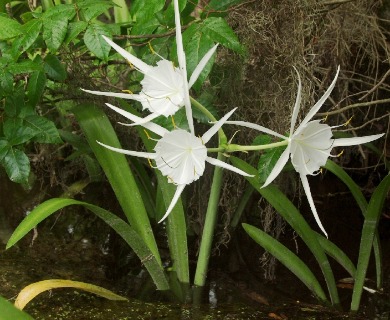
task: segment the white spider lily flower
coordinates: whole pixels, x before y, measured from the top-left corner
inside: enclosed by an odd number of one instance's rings
[[[200,137],[182,129],[176,129],[170,131],[152,122],[141,124],[143,127],[148,129],[161,137],[157,142],[153,152],[140,152],[111,147],[98,141],[99,144],[113,151],[133,156],[155,160],[156,164],[156,168],[160,170],[162,174],[167,177],[169,182],[178,186],[173,198],[165,214],[159,222],[163,221],[173,209],[186,185],[190,184],[194,181],[198,180],[204,173],[206,162],[232,171],[244,176],[252,176],[245,172],[220,160],[207,156],[207,149],[205,145],[221,127],[236,109],[233,109],[217,122]],[[107,103],[107,106],[134,122],[139,123],[141,118],[112,105]]]
[[[82,89],[86,92],[98,95],[108,96],[139,101],[144,109],[148,110],[152,113],[132,125],[138,125],[145,123],[154,119],[161,115],[167,117],[176,113],[181,107],[185,106],[190,130],[193,134],[194,130],[190,99],[189,94],[189,90],[196,81],[204,68],[214,53],[218,45],[216,45],[209,50],[196,67],[188,82],[187,78],[186,60],[184,51],[181,31],[180,14],[178,4],[178,0],[174,0],[177,52],[179,67],[175,67],[172,62],[162,58],[155,66],[150,66],[125,50],[103,35],[104,40],[140,72],[145,75],[141,83],[142,88],[140,93],[136,94],[94,91]]]
[[[298,71],[298,91],[291,120],[290,132],[289,137],[284,136],[271,130],[259,125],[242,121],[228,121],[227,123],[234,124],[254,129],[277,137],[288,141],[287,147],[281,155],[267,179],[262,187],[266,187],[277,177],[291,157],[292,164],[300,176],[307,198],[316,221],[323,233],[328,236],[319,218],[313,199],[308,182],[307,175],[314,175],[318,174],[320,167],[324,166],[328,158],[332,156],[331,153],[332,148],[340,146],[349,146],[367,143],[376,140],[385,134],[380,134],[361,137],[345,138],[333,139],[332,127],[318,120],[311,120],[318,111],[329,96],[335,85],[341,67],[338,67],[336,75],[331,84],[324,94],[311,109],[295,131],[294,130],[297,119],[301,101],[301,81]]]

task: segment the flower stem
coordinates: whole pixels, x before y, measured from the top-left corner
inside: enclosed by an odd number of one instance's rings
[[[209,261],[213,238],[217,217],[217,212],[219,200],[221,189],[223,170],[221,167],[215,167],[211,190],[206,215],[203,232],[202,234],[196,271],[194,281],[194,286],[204,286],[206,281],[208,265]],[[218,157],[219,160],[223,161],[226,158],[219,152]]]
[[[262,150],[284,146],[288,144],[288,140],[287,139],[279,142],[262,145],[257,145],[245,146],[234,144],[229,144],[225,146],[221,146],[217,148],[208,148],[207,151],[210,152],[225,152],[223,153],[235,152],[242,151],[240,152]]]
[[[193,98],[191,96],[190,98],[191,102],[194,107],[195,107],[205,115],[209,120],[213,122],[217,122],[217,120],[210,111],[199,102]],[[222,128],[220,128],[218,132],[219,136],[220,144],[225,143],[227,140],[227,138]]]

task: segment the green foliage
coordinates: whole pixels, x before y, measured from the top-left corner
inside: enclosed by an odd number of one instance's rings
[[[258,172],[259,182],[264,185],[264,183],[273,169],[276,163],[286,147],[276,147],[278,148],[266,149],[264,150],[259,159],[258,166]],[[267,135],[260,135],[253,140],[253,145],[263,145],[272,143],[272,138]]]
[[[0,302],[1,318],[3,319],[24,320],[33,320],[33,318],[26,313],[18,309],[6,299],[0,296]]]

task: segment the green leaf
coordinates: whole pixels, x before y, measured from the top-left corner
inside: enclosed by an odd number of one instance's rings
[[[387,175],[381,182],[372,195],[368,205],[363,226],[356,273],[351,305],[351,311],[357,311],[359,308],[368,266],[370,258],[372,245],[376,234],[377,234],[377,227],[384,203],[390,189],[390,175]]]
[[[83,0],[85,1],[78,2],[77,5],[80,9],[82,14],[83,14],[85,21],[89,21],[97,17],[103,13],[105,13],[107,10],[115,5],[113,2],[105,0]]]
[[[70,22],[68,26],[67,34],[64,40],[65,45],[66,44],[68,44],[72,41],[82,32],[87,28],[88,24],[87,22],[83,21],[77,21],[73,22]]]
[[[16,20],[0,15],[0,40],[7,40],[15,37],[23,33],[23,31],[22,27]]]
[[[36,115],[31,115],[24,118],[24,125],[32,129],[35,134],[33,138],[33,141],[41,143],[61,143],[62,141],[59,134],[55,124],[51,121],[42,116]]]
[[[183,43],[184,49],[186,53],[186,58],[188,74],[191,75],[200,61],[209,50],[214,46],[214,42],[200,30],[191,36],[190,40],[184,31],[183,38]],[[206,79],[211,70],[212,66],[214,63],[214,57],[212,57],[202,71],[197,80],[193,86],[194,89],[199,90],[201,86]]]
[[[0,309],[2,313],[1,317],[5,320],[7,319],[18,320],[33,320],[33,318],[26,313],[22,311],[17,308],[7,300],[0,296]]]
[[[22,120],[17,118],[16,119],[10,118],[9,118],[5,121],[3,131],[4,129],[4,134],[8,141],[11,146],[22,144],[28,141],[34,137],[35,133],[32,129],[28,127],[22,126]]]
[[[53,80],[61,82],[65,80],[67,76],[66,70],[64,66],[56,56],[51,54],[49,54],[45,57],[44,62],[44,69],[48,77]]]
[[[111,46],[103,39],[102,34],[110,38],[111,38],[111,34],[109,28],[103,25],[91,23],[87,29],[84,35],[84,42],[88,49],[100,59],[107,61]]]
[[[23,87],[16,87],[12,95],[8,96],[5,101],[4,110],[7,116],[10,117],[14,117],[18,116],[23,108],[25,108],[24,95]]]
[[[206,7],[204,11],[207,14],[212,13],[216,11],[224,11],[235,5],[240,3],[244,1],[242,0],[211,0]]]
[[[53,6],[49,8],[43,13],[42,17],[46,20],[55,20],[59,17],[63,17],[67,19],[67,20],[71,20],[75,16],[76,12],[74,4],[61,4],[59,5]]]
[[[181,108],[171,117],[160,116],[156,118],[154,122],[167,129],[171,131],[176,127],[184,130],[188,130],[188,123],[185,108]]]
[[[18,49],[24,52],[24,51],[28,50],[31,46],[37,39],[40,33],[43,23],[41,19],[33,19],[26,23],[23,27],[23,34],[21,37],[20,42],[18,42]]]
[[[258,171],[259,181],[262,185],[266,180],[273,169],[276,163],[286,147],[279,147],[277,148],[267,149],[263,150],[263,154],[260,157],[258,163]],[[272,138],[267,135],[262,134],[257,136],[252,143],[252,145],[264,145],[272,143]]]
[[[133,20],[137,21],[137,23],[142,23],[154,17],[155,13],[156,13],[162,10],[165,4],[165,0],[151,0],[147,1],[141,0],[134,0],[133,2],[132,0],[131,10],[131,14],[133,18]]]
[[[72,288],[86,291],[97,295],[110,300],[123,301],[127,301],[127,298],[118,295],[107,289],[98,286],[83,282],[69,280],[57,279],[50,279],[33,283],[27,286],[21,290],[17,297],[15,301],[15,305],[21,310],[33,299],[38,295],[43,292],[54,289],[59,288]]]
[[[17,63],[13,63],[8,66],[8,71],[15,75],[18,74],[25,73],[29,73],[42,70],[42,65],[38,62],[33,61],[29,60],[22,60],[21,62]]]
[[[239,41],[237,37],[231,28],[227,23],[226,20],[220,17],[210,17],[203,21],[202,26],[202,32],[207,36],[213,41],[219,43],[224,46],[230,49],[239,53],[245,52]]]
[[[2,163],[10,180],[17,183],[27,183],[30,171],[30,165],[29,160],[26,154],[22,151],[18,149],[14,148],[10,148],[5,156],[2,161]]]
[[[105,114],[105,113],[92,104],[84,104],[74,107],[73,111],[86,137],[91,148],[105,173],[126,216],[132,227],[141,237],[159,261],[159,255],[157,245],[152,230],[151,225],[135,180],[124,155],[107,149],[99,145],[96,141],[98,141],[117,148],[121,147],[115,132]]]
[[[10,94],[12,92],[13,88],[13,80],[14,80],[13,76],[9,71],[5,70],[0,70],[0,96],[6,96]]]
[[[163,268],[157,258],[150,250],[141,237],[135,230],[124,221],[108,211],[97,206],[88,203],[69,199],[59,198],[55,198],[44,202],[32,210],[17,227],[8,241],[6,248],[8,249],[14,245],[30,231],[42,221],[55,212],[69,205],[79,205],[83,206],[94,213],[106,223],[114,229],[117,234],[123,238],[126,242],[134,251],[148,270],[156,285],[159,290],[166,290],[170,288],[166,278]]]
[[[3,161],[4,158],[10,149],[11,147],[8,142],[8,141],[4,139],[0,139],[0,162]]]
[[[36,106],[40,100],[45,89],[46,84],[47,80],[45,73],[43,71],[39,71],[37,72],[33,72],[30,76],[28,81],[27,90],[27,96],[31,105]]]
[[[303,240],[316,259],[321,269],[328,287],[328,290],[333,304],[338,306],[339,302],[338,293],[334,276],[327,257],[323,249],[319,243],[316,234],[308,224],[299,211],[283,193],[275,185],[271,184],[264,188],[263,189],[256,176],[257,170],[241,159],[231,156],[229,159],[236,167],[250,174],[254,175],[254,177],[245,177],[246,179],[275,209],[291,226]]]
[[[68,27],[68,18],[61,14],[50,16],[49,20],[48,18],[43,20],[43,37],[49,50],[53,53],[57,51],[63,42],[66,36]]]
[[[242,225],[244,229],[253,240],[261,246],[273,256],[277,259],[286,267],[298,277],[307,287],[311,291],[317,296],[317,298],[323,301],[327,301],[327,298],[320,284],[314,275],[304,262],[297,256],[291,251],[277,240],[273,238],[263,231],[255,227],[248,224],[243,223]]]

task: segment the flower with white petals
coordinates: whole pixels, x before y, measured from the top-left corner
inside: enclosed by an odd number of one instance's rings
[[[193,133],[193,128],[192,117],[189,117],[189,110],[191,107],[188,91],[196,81],[204,68],[216,50],[217,45],[211,48],[201,60],[193,72],[189,80],[187,81],[186,61],[183,46],[178,1],[174,0],[177,52],[179,67],[175,67],[173,62],[163,59],[158,62],[156,66],[150,66],[125,50],[103,35],[104,40],[140,72],[144,74],[144,78],[141,82],[142,89],[140,93],[136,94],[94,91],[82,89],[86,92],[94,94],[135,100],[141,102],[143,109],[149,110],[151,114],[142,119],[140,118],[139,122],[133,125],[140,124],[153,120],[161,115],[168,117],[176,113],[180,107],[185,106],[191,132]]]
[[[325,165],[327,160],[331,156],[331,151],[333,147],[358,145],[373,141],[383,136],[385,134],[380,134],[361,137],[332,139],[332,127],[318,120],[311,120],[318,111],[329,96],[335,85],[340,68],[338,67],[336,75],[330,86],[319,100],[311,109],[295,131],[294,131],[301,101],[301,81],[298,73],[298,91],[292,116],[289,137],[284,136],[262,126],[256,124],[240,121],[228,121],[227,123],[234,124],[254,129],[277,137],[288,141],[287,147],[281,155],[267,179],[262,187],[265,187],[273,181],[280,173],[290,157],[293,166],[299,174],[309,203],[313,214],[318,225],[327,237],[327,234],[319,218],[311,193],[307,177],[307,175],[316,175],[321,167]]]
[[[121,149],[112,147],[99,142],[99,144],[111,150],[128,155],[150,159],[156,161],[156,168],[160,170],[163,175],[167,177],[169,182],[178,186],[170,205],[160,222],[164,220],[173,209],[185,187],[187,185],[197,180],[203,175],[206,162],[229,170],[245,176],[251,176],[243,171],[220,160],[207,156],[207,149],[205,145],[221,127],[236,109],[233,109],[216,123],[200,137],[198,137],[187,131],[180,129],[176,129],[170,131],[152,122],[140,124],[145,128],[153,132],[161,137],[157,142],[153,153],[149,152],[140,152]],[[140,123],[141,118],[107,103],[106,105],[135,123]]]

